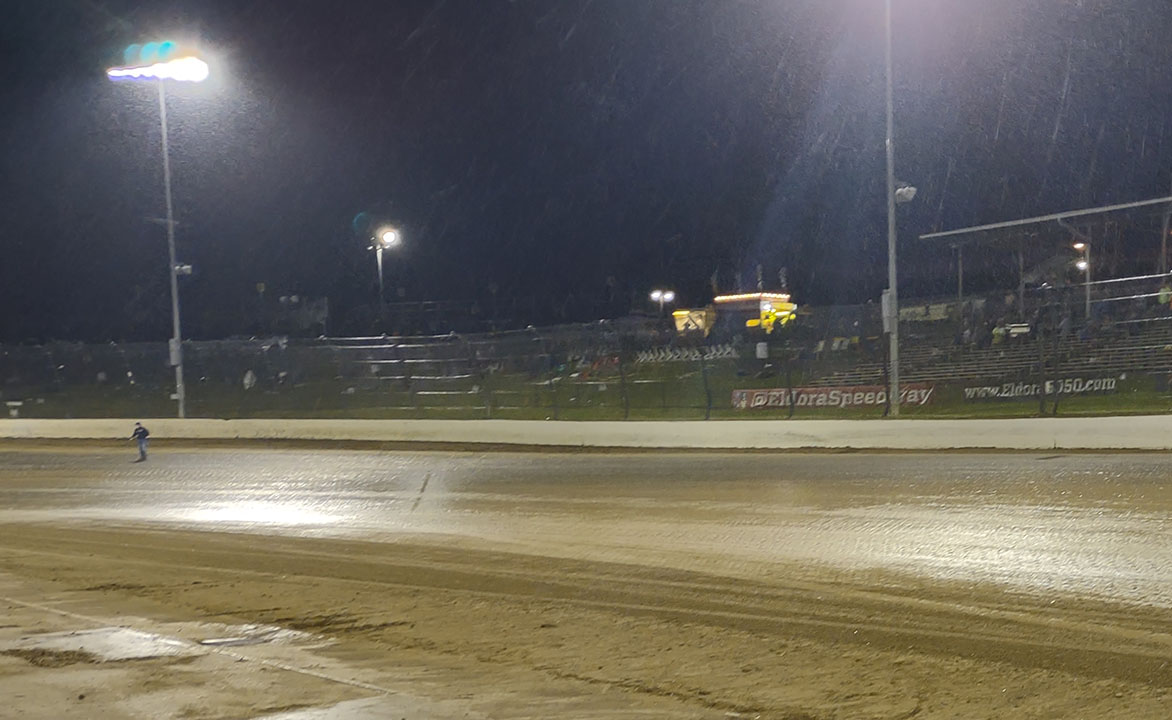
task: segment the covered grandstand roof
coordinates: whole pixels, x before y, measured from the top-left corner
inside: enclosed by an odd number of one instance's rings
[[[1154,199],[1068,211],[1010,221],[994,223],[920,235],[919,240],[937,240],[993,231],[1011,229],[1052,222],[1060,222],[1069,219],[1110,213],[1151,206],[1164,205],[1172,211],[1172,196]]]

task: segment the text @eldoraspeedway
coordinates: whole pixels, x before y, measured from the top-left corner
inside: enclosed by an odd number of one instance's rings
[[[832,386],[828,387],[812,387],[733,390],[732,395],[732,406],[740,410],[795,407],[800,408],[831,408],[878,407],[887,404],[887,389],[882,386]],[[934,391],[934,385],[923,383],[911,383],[900,387],[900,404],[905,405],[926,405],[931,401]]]

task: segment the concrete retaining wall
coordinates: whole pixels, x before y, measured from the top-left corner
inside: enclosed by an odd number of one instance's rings
[[[144,419],[154,438],[215,439],[272,439],[491,444],[495,445],[641,448],[766,449],[837,448],[928,450],[969,448],[1032,449],[1097,449],[1172,450],[1172,416],[1134,416],[1126,417],[977,420],[863,420],[604,422],[473,420],[274,420]],[[130,436],[133,423],[120,419],[0,419],[0,438],[124,439]]]

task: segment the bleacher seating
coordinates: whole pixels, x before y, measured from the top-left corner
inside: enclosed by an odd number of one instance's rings
[[[1056,340],[1047,338],[1041,350],[1033,336],[1021,336],[990,347],[960,346],[931,337],[910,341],[901,346],[900,367],[902,382],[939,382],[957,380],[984,380],[1021,377],[1038,374],[1040,353],[1044,353],[1047,373],[1056,376],[1081,374],[1160,373],[1172,372],[1172,318],[1154,318],[1116,326],[1099,334],[1081,338],[1072,332]],[[816,377],[810,384],[823,386],[884,384],[886,378],[884,361],[866,361]]]

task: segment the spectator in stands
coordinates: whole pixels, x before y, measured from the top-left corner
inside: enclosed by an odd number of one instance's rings
[[[1157,300],[1159,305],[1165,307],[1169,307],[1172,302],[1172,289],[1169,282],[1165,281],[1160,288],[1157,294]]]

